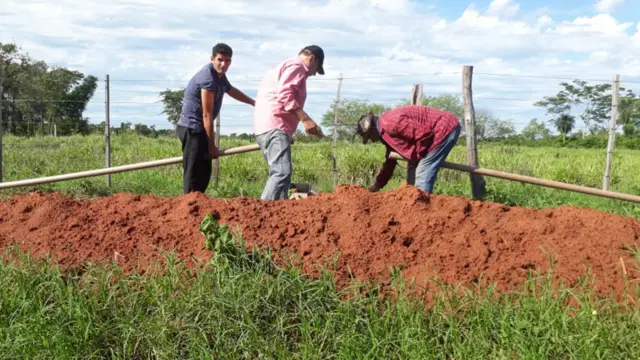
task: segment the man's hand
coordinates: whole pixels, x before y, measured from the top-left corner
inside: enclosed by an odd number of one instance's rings
[[[310,118],[307,118],[302,121],[305,131],[308,135],[312,135],[320,137],[324,136],[320,127],[319,127],[317,123]]]
[[[217,159],[218,157],[218,150],[214,142],[215,141],[209,141],[209,154],[211,159]]]
[[[310,116],[302,109],[296,109],[294,111],[296,115],[305,128],[305,132],[309,135],[314,135],[320,137],[324,136],[321,129],[316,122],[312,120]]]

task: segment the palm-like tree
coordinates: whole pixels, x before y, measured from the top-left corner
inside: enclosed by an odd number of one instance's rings
[[[566,137],[566,135],[572,131],[575,125],[575,118],[571,115],[567,114],[563,114],[556,118],[555,121],[555,125],[558,131],[562,134],[563,140],[564,141]]]

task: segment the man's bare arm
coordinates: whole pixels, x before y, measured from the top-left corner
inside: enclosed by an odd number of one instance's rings
[[[227,92],[228,96],[229,95],[236,100],[252,106],[255,106],[255,100],[248,96],[238,89],[234,87],[231,87]]]
[[[201,89],[201,97],[203,113],[203,123],[208,139],[208,143],[209,153],[212,159],[217,157],[217,150],[215,144],[214,132],[213,125],[213,119],[212,115],[214,106],[214,93],[210,91],[205,89]]]

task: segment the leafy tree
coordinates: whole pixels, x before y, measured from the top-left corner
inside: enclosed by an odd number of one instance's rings
[[[154,126],[148,127],[147,125],[140,123],[134,125],[134,131],[138,134],[144,136],[149,136],[155,133],[155,128]]]
[[[478,140],[497,139],[504,138],[516,134],[515,128],[513,124],[510,120],[503,120],[496,117],[490,112],[486,110],[478,110],[475,117],[476,127],[475,132]]]
[[[545,124],[541,120],[540,122],[535,118],[530,120],[529,124],[521,131],[521,135],[528,140],[539,140],[544,138],[548,138],[550,135],[550,130],[546,128]]]
[[[623,126],[623,132],[625,136],[632,136],[635,134],[639,133],[640,125],[640,97],[635,96],[632,91],[628,91],[627,95],[620,98],[619,109],[619,121]]]
[[[337,127],[338,137],[341,139],[350,139],[353,137],[356,124],[360,116],[364,115],[371,111],[375,114],[379,115],[383,112],[392,108],[390,107],[376,103],[360,100],[341,99],[338,108],[338,123]],[[336,101],[332,105],[323,116],[320,125],[329,129],[329,134],[333,132],[334,124],[335,109]]]
[[[3,124],[8,132],[18,135],[35,135],[37,125],[41,134],[52,131],[52,124],[58,124],[57,132],[60,136],[74,133],[89,134],[88,119],[83,114],[97,87],[97,78],[90,75],[86,77],[80,72],[60,67],[50,67],[46,62],[33,60],[28,55],[22,54],[16,44],[0,44],[0,80],[3,86]]]
[[[172,90],[167,89],[160,93],[162,100],[164,109],[161,114],[167,114],[167,119],[175,126],[179,120],[182,107],[182,102],[184,95],[184,89]]]
[[[547,108],[547,114],[553,116],[551,122],[555,124],[560,115],[571,114],[573,108],[579,105],[584,105],[584,110],[578,115],[585,124],[590,134],[597,134],[603,130],[607,130],[610,116],[612,97],[611,92],[612,88],[612,84],[601,84],[591,85],[586,81],[575,79],[572,83],[562,82],[559,84],[564,88],[554,96],[545,97],[540,101],[533,104],[536,106]],[[621,96],[621,116],[626,119],[639,118],[638,112],[634,110],[633,102],[636,97],[631,90],[620,87],[620,92],[623,93],[626,91],[626,95]],[[582,135],[586,136],[586,132]]]
[[[459,119],[463,119],[464,115],[464,105],[460,94],[441,94],[443,95],[435,96],[423,97],[420,103],[423,105],[450,112],[457,116]]]

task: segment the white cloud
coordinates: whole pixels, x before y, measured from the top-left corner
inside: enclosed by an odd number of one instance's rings
[[[314,77],[309,82],[308,111],[319,120],[335,97],[338,74],[345,74],[341,97],[367,99],[391,104],[410,95],[410,84],[423,83],[425,95],[461,91],[461,72],[466,63],[475,67],[474,90],[476,106],[491,109],[494,114],[525,124],[532,117],[545,118],[544,111],[533,106],[533,102],[556,92],[560,81],[577,77],[609,80],[618,72],[625,80],[640,75],[640,24],[624,22],[609,14],[582,14],[571,19],[559,18],[543,6],[526,14],[515,0],[494,0],[485,8],[470,6],[453,18],[439,15],[433,5],[410,0],[266,0],[261,2],[237,0],[218,1],[214,7],[210,1],[198,0],[168,1],[99,0],[93,2],[91,12],[83,2],[75,0],[58,0],[54,4],[31,0],[5,0],[6,5],[0,13],[0,42],[15,41],[34,57],[52,63],[73,67],[102,79],[107,72],[111,77],[111,100],[121,102],[112,106],[112,122],[139,120],[159,125],[164,121],[161,105],[147,103],[157,101],[160,90],[182,88],[193,73],[207,63],[212,45],[222,40],[234,48],[234,59],[229,74],[230,82],[253,96],[266,69],[287,57],[293,56],[306,44],[315,43],[325,47],[327,75]],[[223,126],[250,129],[251,109],[226,97],[222,112]],[[102,81],[87,114],[96,122],[103,121],[104,87]],[[609,0],[607,9],[620,4]],[[518,75],[534,75],[542,78],[522,77]],[[549,79],[544,76],[559,77],[564,79]]]
[[[617,7],[624,3],[625,0],[599,0],[594,6],[596,10],[600,12],[607,13],[611,12]]]
[[[510,0],[493,0],[490,4],[488,9],[486,15],[490,16],[499,17],[513,17],[518,13],[519,9],[519,4],[514,3]]]

